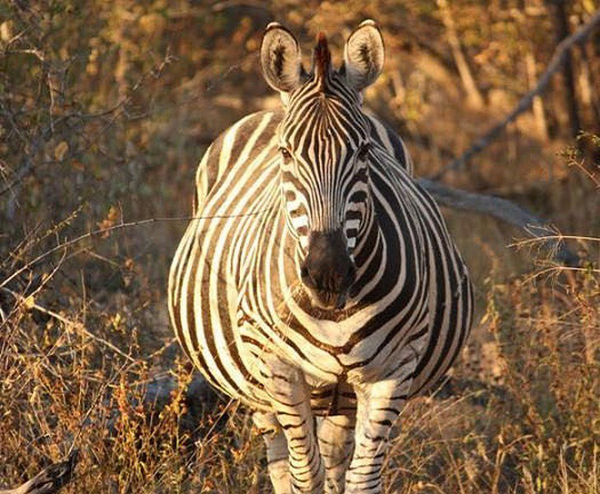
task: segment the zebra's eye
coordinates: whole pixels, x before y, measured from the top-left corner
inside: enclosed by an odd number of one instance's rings
[[[284,147],[280,147],[279,149],[284,160],[288,160],[292,158],[291,152],[286,148]]]
[[[357,153],[357,156],[360,161],[363,161],[367,159],[371,146],[369,143],[366,143],[361,145]]]

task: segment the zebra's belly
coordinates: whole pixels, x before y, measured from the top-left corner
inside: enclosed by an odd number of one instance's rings
[[[378,381],[393,372],[396,376],[413,372],[419,357],[423,352],[427,341],[426,318],[421,318],[421,323],[408,328],[393,326],[383,328],[369,340],[353,341],[352,335],[356,335],[362,326],[329,321],[316,321],[303,329],[312,336],[312,341],[303,338],[290,327],[273,327],[273,323],[246,316],[238,319],[232,333],[237,340],[228,343],[229,348],[235,347],[240,357],[239,362],[232,358],[222,365],[236,366],[240,376],[245,375],[246,389],[241,393],[231,388],[228,393],[245,401],[252,406],[262,408],[261,403],[270,401],[264,387],[269,375],[268,357],[273,355],[302,370],[311,393],[313,408],[316,414],[353,414],[356,407],[353,386],[362,382]],[[329,345],[323,342],[330,342],[334,331],[339,333],[334,339],[339,345]],[[227,358],[223,351],[218,358]],[[409,338],[416,334],[417,338]]]
[[[266,411],[271,411],[270,397],[266,389],[269,372],[265,365],[267,355],[274,355],[302,369],[311,395],[311,406],[315,415],[354,415],[356,408],[356,397],[352,384],[346,381],[347,376],[337,368],[330,370],[324,369],[323,362],[315,367],[315,363],[289,354],[288,349],[279,347],[273,341],[256,343],[262,338],[255,332],[256,325],[251,329],[246,325],[232,328],[230,335],[235,335],[234,339],[219,347],[216,352],[208,346],[199,345],[199,351],[191,356],[196,366],[213,386],[232,398],[239,400],[250,408]],[[248,336],[254,332],[254,337]]]

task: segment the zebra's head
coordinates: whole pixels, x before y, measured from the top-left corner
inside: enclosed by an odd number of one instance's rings
[[[362,91],[376,80],[383,68],[384,50],[381,33],[373,21],[369,20],[362,23],[347,39],[342,66],[337,70],[332,67],[330,51],[324,34],[320,33],[313,54],[312,71],[306,72],[302,65],[300,48],[294,36],[279,24],[273,23],[266,28],[261,47],[261,62],[264,76],[269,85],[280,92],[284,105],[285,113],[278,130],[281,161],[281,188],[288,228],[298,242],[300,276],[314,306],[327,310],[343,308],[356,277],[355,251],[370,216],[369,170],[371,123],[362,110]]]

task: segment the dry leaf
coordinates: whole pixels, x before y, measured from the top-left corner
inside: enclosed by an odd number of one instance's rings
[[[57,161],[62,161],[65,157],[69,149],[69,145],[66,141],[62,141],[55,147],[54,152],[54,156]]]
[[[30,295],[24,299],[24,304],[27,309],[31,309],[35,307],[35,299],[33,295]]]

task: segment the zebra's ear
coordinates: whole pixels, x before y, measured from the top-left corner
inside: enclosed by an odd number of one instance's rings
[[[279,24],[274,22],[268,25],[263,36],[260,52],[260,57],[263,75],[268,84],[273,88],[281,92],[289,92],[299,85],[302,73],[301,52],[297,40],[291,32]]]
[[[358,91],[362,91],[376,80],[382,71],[384,63],[384,46],[381,33],[374,20],[365,20],[351,34],[346,43],[344,51],[344,68],[348,82],[353,87]]]

